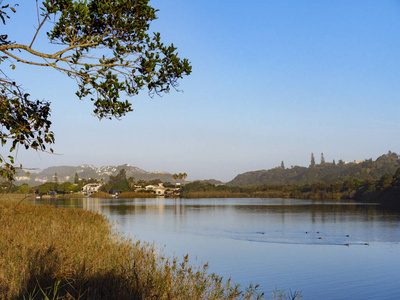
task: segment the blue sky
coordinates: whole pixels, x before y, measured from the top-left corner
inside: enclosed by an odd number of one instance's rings
[[[39,169],[56,165],[77,165],[86,163],[98,166],[128,163],[150,171],[187,172],[189,180],[215,178],[227,182],[241,172],[278,167],[283,159],[286,167],[293,165],[309,166],[311,152],[319,160],[320,152],[324,153],[326,161],[376,158],[389,150],[400,153],[400,133],[400,62],[398,52],[400,48],[400,1],[269,1],[263,0],[241,1],[221,1],[153,0],[150,4],[158,9],[158,19],[152,23],[151,31],[159,31],[164,42],[176,45],[181,56],[190,59],[194,72],[180,82],[181,92],[173,92],[162,97],[149,98],[146,92],[131,99],[134,110],[120,121],[99,121],[93,116],[90,102],[76,100],[74,82],[54,71],[17,64],[16,71],[7,70],[7,74],[23,84],[24,88],[34,97],[51,101],[53,129],[56,135],[55,155],[19,150],[17,158],[24,166]],[[27,42],[33,34],[36,15],[31,13],[35,2],[20,5],[17,13],[6,27],[10,37],[18,42]],[[36,43],[38,48],[47,49],[46,40]]]

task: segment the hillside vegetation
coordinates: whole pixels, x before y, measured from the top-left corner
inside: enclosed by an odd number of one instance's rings
[[[182,189],[181,195],[186,198],[244,198],[248,197],[257,198],[291,198],[321,200],[330,200],[351,199],[359,201],[367,201],[378,202],[388,207],[396,209],[400,207],[400,165],[399,156],[395,153],[390,152],[381,156],[375,161],[367,160],[363,162],[346,164],[342,163],[337,164],[326,163],[307,168],[303,167],[295,167],[290,169],[278,168],[269,170],[250,172],[239,175],[226,185],[215,185],[210,183],[197,181],[187,184]]]
[[[400,166],[400,159],[398,154],[389,151],[388,153],[378,157],[374,162],[371,158],[360,163],[345,163],[340,160],[337,164],[331,163],[323,163],[308,167],[295,166],[290,168],[285,168],[279,167],[272,169],[247,172],[236,176],[233,180],[227,183],[228,186],[237,186],[244,187],[264,184],[277,185],[301,185],[310,184],[318,182],[333,183],[353,179],[361,181],[368,179],[378,179],[384,175],[389,174],[394,174]]]

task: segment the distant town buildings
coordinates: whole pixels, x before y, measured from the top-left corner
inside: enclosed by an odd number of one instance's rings
[[[22,176],[15,176],[14,179],[16,181],[25,181],[29,180],[29,177],[24,175]]]
[[[359,164],[363,162],[362,160],[355,160],[352,162],[346,162],[345,160],[344,164],[348,164],[352,163]]]

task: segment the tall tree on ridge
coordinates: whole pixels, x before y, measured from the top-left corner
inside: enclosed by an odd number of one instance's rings
[[[55,173],[53,177],[54,185],[54,190],[57,191],[58,187],[59,179],[57,173]]]
[[[79,184],[79,176],[76,172],[75,174],[74,180],[74,184]]]
[[[311,158],[310,167],[314,167],[315,165],[315,160],[314,155],[315,154],[311,153]]]

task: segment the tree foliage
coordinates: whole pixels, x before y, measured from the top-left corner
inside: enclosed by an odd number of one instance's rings
[[[112,175],[110,176],[108,184],[105,188],[113,190],[124,191],[129,190],[130,186],[128,180],[126,176],[126,171],[125,169],[121,169],[117,175],[113,176]]]
[[[2,148],[10,139],[11,143],[10,152],[14,151],[20,144],[26,149],[30,149],[46,151],[46,144],[50,144],[54,142],[54,134],[50,130],[51,123],[48,119],[50,115],[50,104],[43,101],[33,101],[29,100],[29,94],[23,92],[17,84],[0,77],[0,134],[0,140]],[[15,171],[14,160],[13,156],[5,157],[0,153],[0,177],[6,178],[11,180]]]
[[[147,89],[150,95],[168,93],[171,88],[177,89],[179,79],[191,73],[191,67],[188,59],[180,59],[174,45],[163,45],[159,33],[148,34],[151,22],[156,19],[157,10],[149,5],[149,0],[88,0],[84,1],[68,0],[46,0],[41,3],[37,0],[38,16],[37,29],[29,44],[14,43],[14,38],[4,34],[0,35],[1,68],[0,79],[0,112],[2,116],[1,123],[0,139],[3,147],[11,141],[10,152],[21,144],[27,149],[46,151],[46,145],[54,143],[54,135],[50,128],[50,103],[46,101],[31,100],[30,95],[24,92],[20,84],[13,81],[5,72],[10,64],[13,70],[18,63],[55,69],[77,82],[76,96],[80,99],[88,98],[93,102],[95,115],[99,118],[120,118],[133,109],[127,99],[138,94],[140,90]],[[1,154],[0,159],[1,168],[0,177],[12,179],[15,168],[12,156],[5,157]],[[0,1],[0,18],[4,26],[13,13],[18,13],[18,4],[2,4],[7,1]],[[46,37],[50,44],[46,53],[34,49],[35,40]],[[47,25],[51,25],[51,30],[46,33],[42,32]]]
[[[55,183],[51,182],[49,182],[39,186],[36,188],[39,195],[42,195],[47,194],[51,191],[56,191]]]
[[[31,187],[27,184],[23,184],[18,188],[17,193],[26,194],[35,192],[34,191],[32,187]]]

